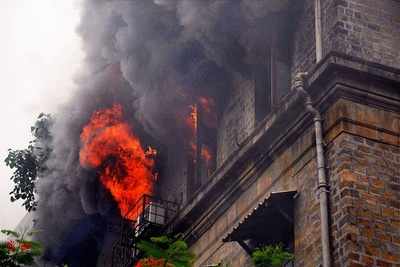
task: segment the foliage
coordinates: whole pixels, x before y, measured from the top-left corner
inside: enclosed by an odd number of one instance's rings
[[[8,240],[0,242],[0,266],[5,267],[13,267],[28,266],[34,264],[34,257],[40,256],[42,251],[41,246],[39,243],[33,241],[25,240],[24,235],[13,231],[7,230],[0,230],[4,235],[8,236]],[[30,236],[34,233],[31,232],[26,235]]]
[[[158,237],[154,237],[150,238],[150,241],[143,240],[138,243],[138,247],[144,254],[146,258],[142,259],[136,266],[144,267],[148,267],[152,266],[156,267],[191,267],[193,263],[195,257],[189,250],[188,246],[185,241],[184,241],[177,236],[175,238],[171,238],[166,236],[162,236]]]
[[[23,200],[23,205],[28,212],[35,209],[37,205],[37,201],[35,199],[35,182],[39,172],[44,170],[44,163],[50,153],[49,145],[47,144],[51,141],[51,137],[49,129],[53,121],[50,115],[41,113],[38,118],[34,126],[31,127],[31,132],[35,139],[29,143],[28,149],[16,150],[9,149],[8,154],[4,161],[8,167],[12,169],[13,173],[10,179],[14,182],[14,187],[10,194],[11,195],[10,200],[13,202],[19,200]]]
[[[54,122],[53,118],[48,114],[41,113],[36,120],[35,125],[31,127],[31,132],[35,139],[31,142],[34,144],[33,149],[34,154],[38,162],[39,170],[42,171],[45,169],[44,164],[48,157],[51,151],[50,146],[52,139],[51,132],[50,134],[50,129]]]
[[[34,191],[35,182],[37,175],[37,162],[33,154],[33,147],[30,145],[28,149],[20,150],[14,150],[8,149],[9,153],[5,160],[6,165],[10,167],[11,169],[15,169],[10,179],[14,182],[14,187],[10,194],[11,195],[10,200],[13,202],[20,199],[24,200],[23,205],[27,211],[35,210],[37,204],[35,200]]]
[[[278,267],[282,266],[286,262],[294,259],[294,255],[284,250],[281,245],[274,245],[276,246],[270,245],[272,246],[266,246],[256,249],[252,254],[252,260],[256,267]]]

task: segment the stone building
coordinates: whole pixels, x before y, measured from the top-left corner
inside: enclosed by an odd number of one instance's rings
[[[270,32],[272,41],[256,68],[253,82],[237,80],[222,110],[215,138],[217,154],[214,171],[209,175],[195,178],[189,175],[186,182],[169,183],[171,188],[176,188],[182,205],[179,214],[172,224],[174,231],[183,233],[197,257],[195,266],[215,266],[223,261],[233,266],[251,266],[249,254],[255,245],[281,243],[293,251],[295,258],[294,266],[400,266],[400,2],[393,0],[295,0],[274,8],[278,1],[271,1],[271,23],[276,23]],[[323,127],[321,143],[325,153],[318,153],[326,167],[319,165],[317,159],[315,126],[318,122],[317,113],[321,114]],[[327,196],[327,229],[321,232],[321,204],[322,194]],[[318,171],[327,177],[326,186]],[[316,113],[309,112],[313,107]]]

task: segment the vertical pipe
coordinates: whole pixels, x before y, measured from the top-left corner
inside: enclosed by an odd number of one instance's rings
[[[318,190],[320,201],[321,225],[321,235],[323,262],[323,267],[331,267],[330,250],[329,230],[328,209],[328,185],[327,181],[325,163],[324,150],[322,130],[322,119],[320,116],[319,111],[317,116],[315,116],[314,120],[316,139],[317,160],[318,176]]]
[[[314,4],[315,14],[315,30],[316,50],[316,62],[318,63],[322,58],[323,53],[322,48],[322,27],[321,4],[321,0],[315,0]]]
[[[331,267],[331,255],[330,244],[329,221],[328,207],[329,193],[329,186],[326,173],[322,126],[322,118],[320,112],[314,107],[310,96],[304,88],[306,73],[299,73],[295,79],[294,89],[301,94],[305,101],[305,105],[307,109],[314,117],[316,152],[317,162],[318,184],[318,192],[320,203],[321,231],[322,255],[323,267]]]

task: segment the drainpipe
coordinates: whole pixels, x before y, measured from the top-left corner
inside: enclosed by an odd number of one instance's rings
[[[322,14],[321,7],[321,0],[315,0],[314,4],[315,14],[315,31],[316,51],[316,62],[318,63],[322,58],[323,51],[322,50],[322,17],[321,12]]]
[[[318,194],[320,202],[321,231],[322,252],[323,267],[330,267],[331,265],[330,241],[328,209],[329,186],[326,173],[322,126],[322,118],[320,113],[313,105],[311,97],[307,91],[305,91],[305,80],[308,73],[300,73],[296,75],[293,89],[297,91],[305,101],[305,107],[313,116],[315,131],[316,152],[317,160],[318,184]]]

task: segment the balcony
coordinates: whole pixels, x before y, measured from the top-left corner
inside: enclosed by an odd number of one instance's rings
[[[112,267],[132,267],[139,255],[139,252],[137,248],[137,242],[142,239],[146,239],[152,236],[162,235],[167,233],[167,227],[169,223],[178,211],[178,204],[148,195],[143,195],[141,199],[136,203],[130,212],[127,217],[138,219],[131,221],[133,220],[122,219],[119,225],[113,228],[119,235],[118,240],[114,243],[112,255]]]

